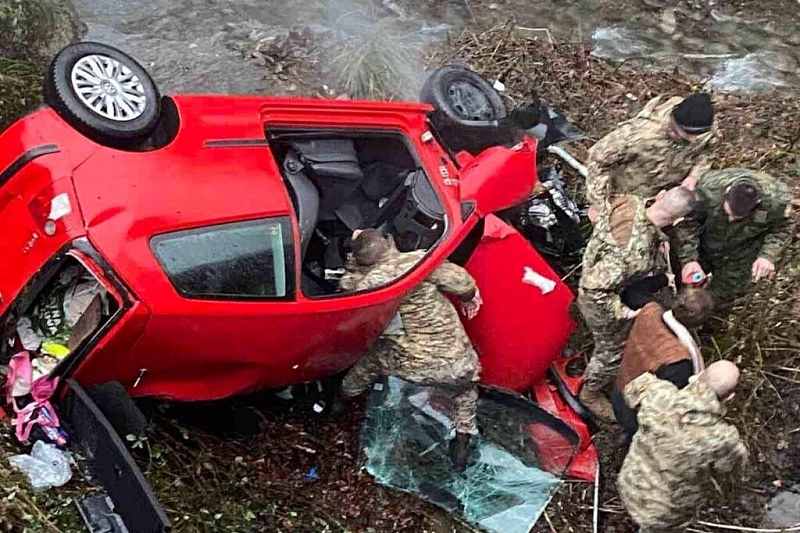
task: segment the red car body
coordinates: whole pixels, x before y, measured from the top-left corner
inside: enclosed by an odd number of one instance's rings
[[[213,96],[177,96],[173,98],[179,121],[177,133],[167,145],[150,151],[124,151],[96,144],[70,127],[51,108],[44,108],[18,121],[0,135],[0,326],[24,308],[64,258],[79,262],[101,282],[120,306],[106,323],[59,364],[54,373],[88,385],[114,380],[123,383],[132,396],[155,396],[187,401],[211,400],[261,389],[311,382],[340,372],[351,366],[384,331],[397,310],[403,297],[469,239],[474,240],[466,265],[480,287],[485,304],[476,318],[464,324],[481,357],[484,383],[516,391],[531,391],[561,352],[574,326],[568,314],[573,295],[521,234],[491,214],[520,202],[530,196],[536,180],[536,140],[528,138],[512,148],[492,147],[475,157],[462,153],[454,160],[437,141],[428,121],[429,105],[299,99]],[[445,211],[446,229],[417,267],[387,286],[368,292],[309,297],[301,289],[300,268],[290,269],[292,291],[277,299],[231,299],[188,297],[177,290],[154,253],[153,240],[164,234],[236,222],[280,218],[290,221],[290,265],[302,265],[299,219],[264,131],[274,127],[342,132],[359,131],[398,134],[427,175]],[[576,417],[569,424],[579,429],[581,454],[575,464],[594,465],[596,460],[585,429]],[[555,289],[547,292],[523,281],[526,267],[555,282]],[[51,221],[54,197],[67,195],[71,209]]]
[[[45,108],[19,121],[0,136],[0,209],[1,313],[5,313],[45,264],[68,249],[123,305],[105,332],[64,361],[71,375],[85,384],[120,380],[134,396],[160,396],[182,400],[216,399],[259,389],[313,381],[348,368],[386,328],[404,295],[456,249],[481,218],[528,198],[535,182],[535,140],[528,139],[513,148],[493,147],[458,167],[431,135],[425,114],[432,110],[427,105],[233,97],[175,96],[181,126],[173,141],[161,149],[144,152],[123,151],[99,145],[76,132],[51,110]],[[324,298],[306,298],[299,289],[286,301],[227,301],[183,297],[173,286],[151,250],[151,238],[164,233],[231,222],[282,216],[291,216],[294,238],[298,240],[298,225],[287,190],[264,135],[269,126],[385,131],[402,135],[422,163],[446,210],[447,231],[421,264],[395,283],[371,292]],[[520,391],[538,380],[563,346],[572,327],[567,310],[572,295],[532,248],[511,228],[495,218],[468,267],[484,289],[485,309],[468,328],[484,358],[486,381]],[[57,221],[53,236],[44,227],[53,197],[67,192],[74,210]],[[559,289],[549,296],[522,282],[525,264],[556,281]],[[491,241],[505,241],[502,252],[490,253]],[[294,245],[294,264],[300,264],[299,247]]]

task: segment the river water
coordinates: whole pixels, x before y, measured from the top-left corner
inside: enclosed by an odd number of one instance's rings
[[[548,29],[556,39],[583,42],[592,46],[595,54],[634,68],[677,68],[703,77],[714,90],[793,90],[800,77],[800,1],[776,0],[762,4],[773,8],[743,15],[724,5],[716,6],[713,0],[666,1],[646,0],[612,2],[605,0],[500,0],[496,2],[468,0],[72,0],[88,28],[86,39],[110,43],[130,52],[151,70],[165,92],[208,92],[242,94],[277,94],[292,84],[273,84],[264,75],[264,66],[245,58],[242,50],[257,41],[284,34],[291,28],[305,28],[316,34],[339,29],[351,13],[369,10],[373,20],[389,21],[389,26],[396,24],[426,35],[414,44],[423,44],[456,32],[472,19],[504,21],[513,16],[520,25]]]

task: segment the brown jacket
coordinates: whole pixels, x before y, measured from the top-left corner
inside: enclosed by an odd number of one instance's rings
[[[691,354],[678,338],[663,321],[664,308],[655,302],[650,302],[642,310],[635,320],[626,344],[621,365],[615,383],[615,390],[622,392],[627,384],[641,375],[648,372],[655,372],[659,367],[687,359],[691,360]]]

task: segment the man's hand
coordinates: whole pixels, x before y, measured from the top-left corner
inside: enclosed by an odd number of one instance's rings
[[[752,266],[752,278],[754,282],[758,282],[763,278],[768,278],[773,276],[775,272],[775,266],[773,262],[765,258],[762,257],[757,259],[754,262]]]
[[[698,262],[694,261],[683,266],[681,274],[681,278],[683,282],[687,284],[691,284],[693,280],[692,279],[695,274],[698,273],[705,277],[706,275],[701,265]]]
[[[462,310],[468,320],[472,320],[477,314],[479,310],[483,303],[482,298],[478,289],[476,287],[476,292],[472,299],[468,302],[462,304]]]
[[[681,186],[691,191],[696,191],[697,183],[701,176],[710,170],[712,165],[705,161],[704,163],[695,165],[681,183]]]
[[[631,320],[635,319],[641,312],[642,310],[641,308],[636,310],[631,309],[627,309],[627,311],[625,311],[625,317],[627,320]]]
[[[587,212],[587,216],[592,224],[595,224],[597,219],[599,215],[599,213],[598,209],[596,205],[591,205],[588,210]]]

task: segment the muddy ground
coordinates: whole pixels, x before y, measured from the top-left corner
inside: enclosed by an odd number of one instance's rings
[[[379,487],[359,469],[358,434],[364,409],[358,404],[337,417],[319,418],[306,406],[279,404],[264,395],[211,405],[193,406],[147,404],[151,427],[146,437],[130,444],[178,532],[307,532],[472,531],[472,527],[412,497]],[[707,358],[727,357],[742,364],[744,381],[729,415],[744,435],[753,457],[744,484],[719,479],[711,504],[701,509],[692,531],[723,532],[715,524],[758,528],[771,495],[800,479],[800,397],[800,243],[796,238],[788,247],[779,278],[741,301],[732,316],[704,339]],[[503,80],[510,102],[520,102],[536,94],[562,109],[589,137],[573,147],[578,156],[617,123],[633,115],[648,98],[663,93],[684,94],[700,86],[701,80],[681,71],[633,71],[592,57],[586,40],[555,36],[554,40],[508,23],[507,3],[469,2],[459,5],[454,16],[468,19],[466,30],[451,30],[447,38],[414,51],[422,65],[433,66],[455,61],[470,65],[491,79]],[[767,170],[788,181],[800,197],[800,99],[791,92],[778,95],[715,94],[724,141],[715,156],[715,166],[741,165]],[[300,27],[282,38],[241,44],[232,50],[262,70],[264,83],[273,91],[336,97],[351,92],[342,78],[326,69],[324,37]],[[0,531],[82,531],[71,498],[90,489],[84,482],[44,494],[32,494],[19,475],[8,470],[5,456],[18,451],[6,426],[2,426],[0,444]],[[592,485],[570,481],[564,484],[534,532],[591,532]],[[595,438],[603,468],[600,531],[626,533],[634,531],[615,493],[614,476],[623,458],[616,452],[622,435],[608,427]],[[33,61],[0,58],[0,126],[37,100],[38,91],[31,91],[41,70]],[[720,2],[721,6],[748,14],[787,13],[793,3],[778,0],[764,3]],[[435,15],[446,4],[420,0],[410,3]],[[565,171],[580,198],[581,186],[578,176]],[[575,349],[590,349],[583,336],[576,336]]]

